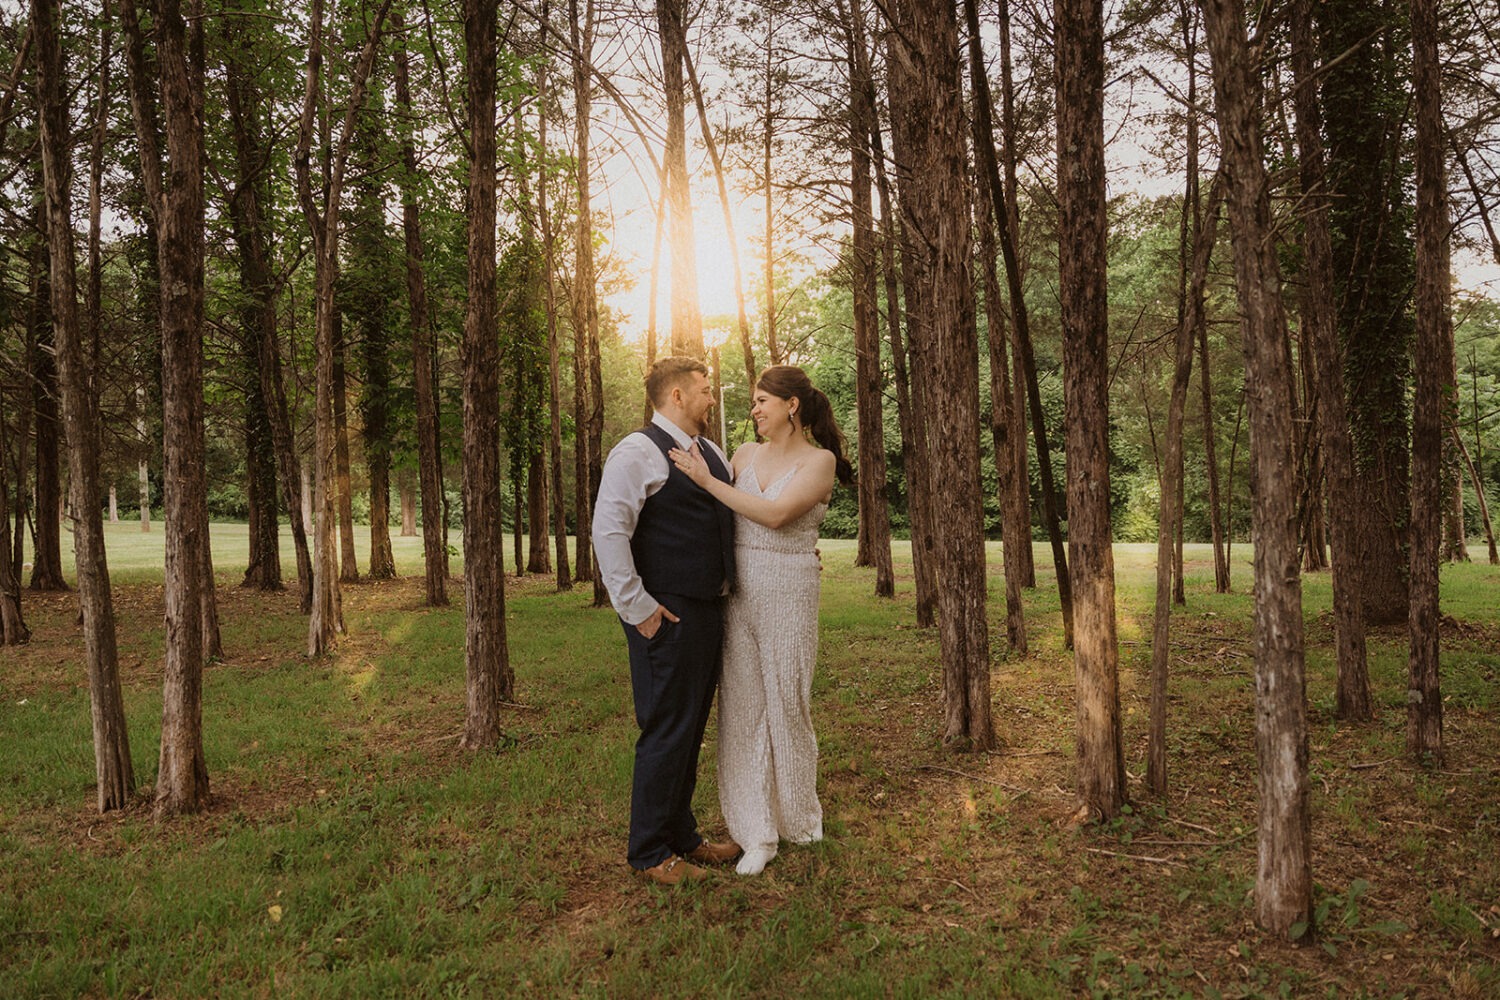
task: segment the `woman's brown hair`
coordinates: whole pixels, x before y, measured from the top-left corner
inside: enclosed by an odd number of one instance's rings
[[[757,381],[758,388],[784,400],[795,398],[799,401],[801,422],[820,446],[832,452],[836,462],[836,475],[841,484],[850,485],[854,479],[854,470],[844,454],[845,440],[833,417],[831,404],[825,394],[814,386],[805,372],[800,367],[789,365],[774,365],[763,370]]]

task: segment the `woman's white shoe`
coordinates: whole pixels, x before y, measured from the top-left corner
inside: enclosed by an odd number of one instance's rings
[[[755,875],[761,873],[769,861],[776,856],[776,848],[756,847],[758,848],[746,848],[736,867],[737,873],[741,875]]]

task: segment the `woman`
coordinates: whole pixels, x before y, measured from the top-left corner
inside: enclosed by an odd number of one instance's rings
[[[673,463],[736,514],[736,582],[726,610],[723,673],[720,689],[718,770],[722,810],[731,836],[744,850],[736,871],[746,875],[760,873],[777,852],[779,839],[805,844],[822,838],[822,814],[816,791],[817,744],[810,716],[810,687],[816,658],[820,567],[815,548],[835,479],[849,484],[853,475],[828,401],[799,367],[782,365],[766,368],[757,383],[750,411],[762,443],[745,443],[733,455],[734,486],[715,479],[697,452],[671,451]]]

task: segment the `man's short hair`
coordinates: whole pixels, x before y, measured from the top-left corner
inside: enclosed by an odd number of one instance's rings
[[[681,356],[670,356],[656,361],[645,378],[645,386],[648,398],[654,407],[659,407],[665,403],[672,389],[678,387],[689,388],[692,373],[699,373],[707,377],[709,373],[706,365],[698,359]]]

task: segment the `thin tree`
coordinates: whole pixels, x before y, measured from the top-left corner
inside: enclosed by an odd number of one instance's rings
[[[320,207],[314,200],[310,162],[315,117],[321,103],[324,36],[323,0],[313,0],[310,13],[308,54],[303,105],[294,160],[298,201],[313,236],[315,284],[315,324],[314,489],[313,604],[309,621],[307,655],[320,656],[331,650],[336,635],[343,631],[337,563],[335,505],[337,454],[334,370],[338,313],[335,299],[342,191],[357,110],[362,107],[382,28],[391,0],[384,0],[373,19],[351,75],[350,91],[339,136],[327,153],[323,202]]]
[[[1193,240],[1189,283],[1183,294],[1175,340],[1174,363],[1161,477],[1149,712],[1147,786],[1155,795],[1165,795],[1167,788],[1166,718],[1170,644],[1171,586],[1176,572],[1175,543],[1181,524],[1183,476],[1184,421],[1198,324],[1204,322],[1204,290],[1216,234],[1222,183],[1217,177],[1210,190],[1207,208],[1199,218]],[[1190,198],[1196,184],[1189,187]]]
[[[44,236],[33,265],[37,270],[29,357],[33,391],[32,411],[35,441],[34,461],[33,552],[30,590],[42,592],[67,591],[61,560],[61,521],[63,501],[60,470],[60,435],[54,318],[51,311],[51,269],[50,252]],[[37,232],[46,233],[45,205],[37,204]],[[42,185],[41,174],[37,170],[38,190]]]
[[[1291,418],[1292,375],[1271,224],[1269,193],[1263,157],[1259,94],[1240,0],[1206,0],[1203,5],[1226,182],[1226,200],[1232,236],[1251,428],[1255,598],[1256,741],[1260,798],[1255,902],[1257,921],[1272,934],[1287,936],[1311,923],[1310,825],[1307,772],[1308,755],[1301,601]]]
[[[737,325],[745,368],[746,386],[755,385],[757,373],[747,313],[739,248],[721,155],[708,118],[703,94],[691,55],[684,50],[684,65],[692,91],[703,140],[713,166],[730,255],[737,310]]]
[[[497,0],[464,0],[464,38],[468,78],[469,218],[467,241],[468,277],[462,349],[463,371],[463,536],[465,560],[465,647],[467,708],[462,745],[472,750],[493,747],[501,740],[500,705],[513,699],[513,680],[506,640],[501,492],[499,461],[500,423],[496,285],[497,156],[496,125]]]
[[[418,164],[414,139],[415,125],[410,88],[409,58],[402,10],[398,8],[393,15],[395,36],[395,88],[402,167],[399,173],[405,250],[405,271],[411,332],[425,578],[425,596],[428,606],[447,605],[448,558],[442,489],[442,459],[437,415],[435,349],[427,298],[424,264],[425,254],[417,192]]]
[[[684,62],[686,57],[686,32],[687,12],[685,0],[655,0],[667,118],[665,147],[663,155],[668,190],[671,324],[671,350],[673,354],[701,358],[705,356],[696,267],[696,249],[686,155]],[[579,525],[579,536],[584,535],[584,526]]]
[[[1337,664],[1336,714],[1343,719],[1369,720],[1373,711],[1368,678],[1364,613],[1360,595],[1361,565],[1354,512],[1359,503],[1345,392],[1342,359],[1338,344],[1332,295],[1334,284],[1325,157],[1321,125],[1322,111],[1316,90],[1312,0],[1296,0],[1291,11],[1291,48],[1299,171],[1302,196],[1302,244],[1305,279],[1299,305],[1305,345],[1310,347],[1315,359],[1316,411],[1327,492]]]
[[[548,138],[550,73],[547,61],[540,61],[537,71],[539,153],[543,166],[538,179],[538,223],[541,230],[544,268],[544,288],[548,352],[549,459],[553,531],[555,548],[556,586],[559,591],[571,589],[572,584],[567,545],[566,503],[563,489],[560,343],[557,319],[556,290],[556,239],[550,211],[549,194],[551,175],[548,160]],[[544,0],[540,20],[545,26],[549,19],[549,6]]]
[[[208,801],[209,781],[202,739],[202,672],[211,642],[203,609],[213,590],[208,552],[202,378],[204,216],[202,115],[203,58],[201,9],[195,4],[186,12],[176,0],[166,0],[153,11],[155,66],[148,64],[143,27],[134,0],[122,0],[121,15],[127,40],[127,64],[143,181],[157,232],[162,360],[164,480],[166,653],[162,731],[155,808],[159,817],[200,810]],[[158,144],[157,120],[164,128],[165,148]]]
[[[1127,801],[1119,706],[1114,570],[1109,510],[1108,353],[1103,95],[1104,77],[1102,0],[1055,0],[1057,40],[1055,53],[1059,224],[1059,278],[1066,398],[1069,561],[1073,578],[1074,671],[1077,694],[1079,819],[1109,819],[1118,814]]]
[[[977,0],[965,0],[964,6],[968,39],[968,58],[974,109],[972,120],[979,205],[975,215],[980,240],[987,323],[986,341],[990,366],[990,420],[999,499],[1001,505],[1007,618],[1007,642],[1012,652],[1024,656],[1028,647],[1021,590],[1026,586],[1026,559],[1020,550],[1031,550],[1029,515],[1015,487],[1015,478],[1025,475],[1025,469],[1016,467],[1016,452],[1010,444],[1016,412],[1010,384],[1006,344],[1006,318],[999,287],[996,232],[1007,209],[994,142],[993,108],[981,41]]]
[[[577,536],[581,547],[584,537],[591,537],[592,498],[597,495],[602,474],[604,407],[595,264],[593,256],[593,233],[590,138],[591,94],[589,79],[595,21],[593,3],[587,3],[580,19],[577,0],[569,0],[574,78],[578,205],[577,235],[575,240],[574,307],[575,323],[581,323],[585,352],[583,371],[588,377],[587,411],[579,425],[578,441],[586,458],[586,495],[577,512]],[[676,99],[678,136],[683,142],[681,62],[686,58],[685,38],[681,37],[683,9],[679,5],[672,47],[677,62]],[[701,317],[697,317],[696,266],[692,261],[692,230],[690,218],[686,224],[687,267],[693,282],[692,297],[699,356],[702,352]],[[591,573],[594,607],[603,607],[609,603],[601,573]],[[676,337],[678,268],[674,256],[674,343]],[[678,150],[684,156],[681,197],[686,204],[685,150]],[[674,206],[674,236],[683,236],[676,223]],[[668,75],[669,109],[673,84]],[[575,357],[575,375],[580,371]]]
[[[71,208],[71,137],[68,123],[58,0],[33,0],[31,5],[36,54],[42,161],[52,273],[51,290],[62,406],[68,444],[74,527],[75,567],[84,635],[96,766],[96,804],[100,813],[126,806],[134,790],[134,778],[119,674],[113,606],[99,497],[99,427],[96,395],[90,391],[78,306]]]
[[[1416,219],[1416,329],[1410,499],[1409,569],[1410,591],[1406,750],[1420,763],[1441,765],[1444,755],[1439,657],[1440,637],[1439,573],[1442,499],[1443,414],[1454,402],[1454,386],[1447,378],[1453,351],[1450,306],[1449,218],[1444,157],[1437,5],[1435,0],[1411,0],[1414,94],[1416,131],[1415,164],[1417,192]]]
[[[876,251],[869,137],[878,126],[872,83],[867,79],[866,26],[861,0],[851,0],[843,17],[848,33],[847,57],[850,86],[850,116],[849,139],[851,174],[852,232],[850,265],[852,274],[859,464],[859,547],[856,565],[874,566],[876,571],[875,596],[893,597],[894,583],[887,487],[883,402],[884,390],[879,329]]]

